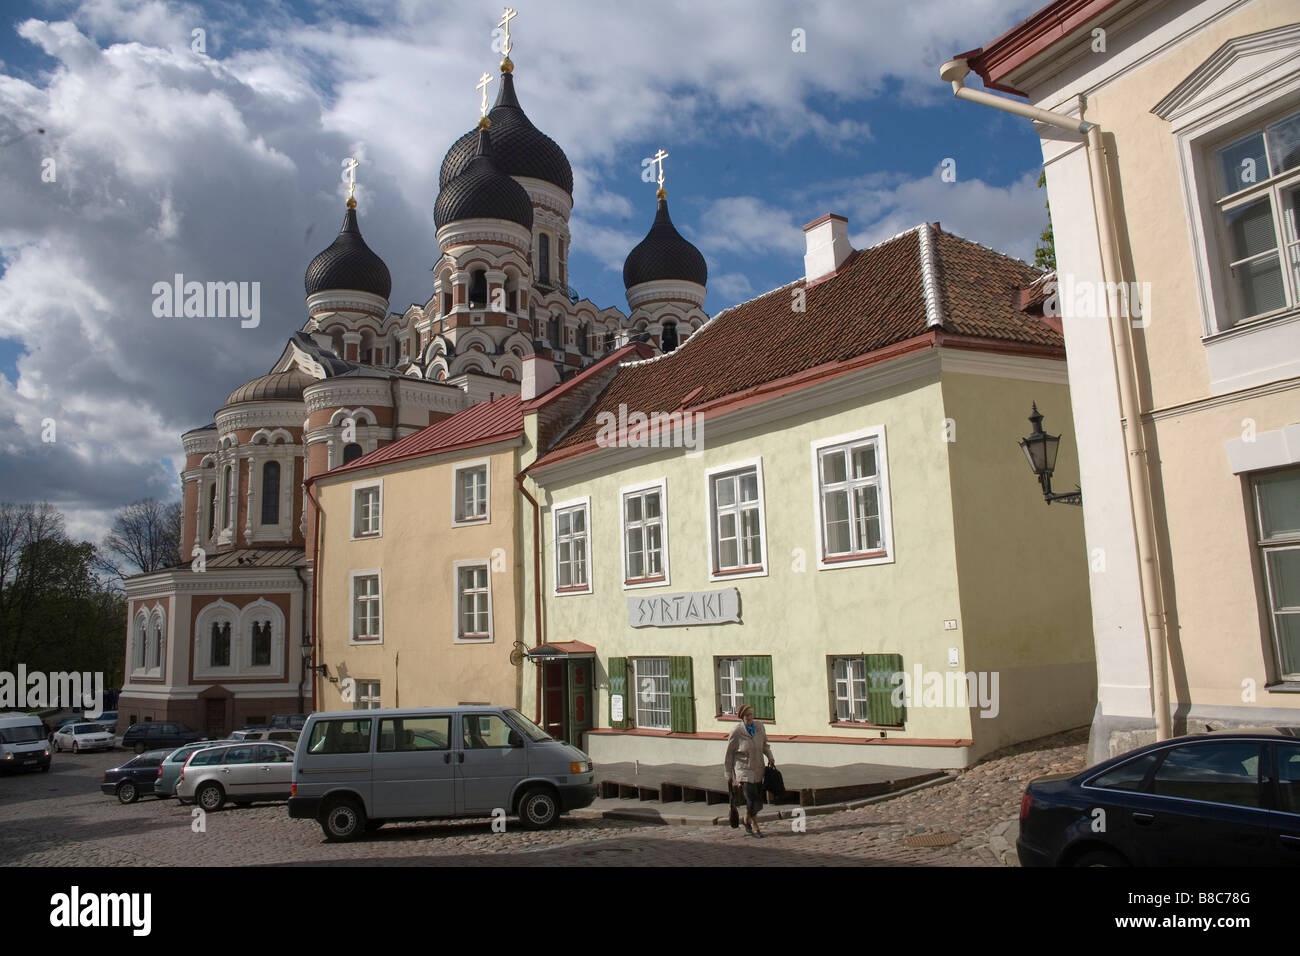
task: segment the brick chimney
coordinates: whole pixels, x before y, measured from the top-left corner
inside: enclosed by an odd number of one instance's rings
[[[847,218],[829,213],[803,227],[806,238],[805,267],[806,283],[811,284],[835,273],[853,251],[847,235]]]

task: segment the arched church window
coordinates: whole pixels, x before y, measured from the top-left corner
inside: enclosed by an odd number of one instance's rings
[[[678,339],[677,326],[675,322],[668,322],[663,325],[661,336],[661,347],[664,352],[670,352],[675,350],[679,344]]]
[[[272,641],[271,621],[255,621],[252,626],[252,639],[251,643],[252,661],[254,667],[271,665]]]
[[[549,236],[545,233],[540,233],[538,241],[538,283],[549,285],[550,281],[550,255]]]
[[[268,461],[263,464],[262,475],[261,524],[266,525],[279,525],[280,491],[280,464],[276,461]]]
[[[231,624],[227,622],[213,622],[211,631],[210,667],[228,667],[230,663],[231,639]]]
[[[565,346],[561,338],[562,334],[561,317],[557,314],[553,314],[549,321],[549,328],[548,333],[552,349],[561,349]]]
[[[487,285],[486,270],[477,269],[472,272],[469,296],[471,307],[485,307],[487,303]]]
[[[223,483],[224,491],[222,528],[230,528],[233,524],[234,519],[233,510],[233,504],[236,492],[233,483],[233,468],[230,464],[224,468],[224,479]]]
[[[614,333],[607,331],[604,335],[603,347],[606,352],[612,351],[614,347]]]
[[[362,447],[356,443],[350,443],[344,446],[343,455],[343,464],[347,464],[359,458],[363,453]]]
[[[215,532],[215,526],[217,503],[217,486],[215,480],[210,487],[207,508],[207,538],[211,538]]]

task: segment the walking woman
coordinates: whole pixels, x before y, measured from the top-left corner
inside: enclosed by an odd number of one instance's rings
[[[764,756],[770,766],[775,766],[775,761],[762,724],[754,720],[753,708],[746,704],[740,707],[737,713],[739,722],[729,735],[724,764],[729,792],[734,802],[734,787],[739,781],[746,806],[745,829],[755,837],[763,837],[756,819],[763,806]]]

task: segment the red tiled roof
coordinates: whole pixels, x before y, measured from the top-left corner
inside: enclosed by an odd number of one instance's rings
[[[381,447],[343,466],[337,467],[324,474],[322,478],[382,464],[432,455],[518,437],[523,434],[523,419],[519,395],[511,395],[487,402],[481,402],[392,443]]]
[[[807,287],[802,279],[717,314],[675,351],[652,360],[624,365],[579,422],[552,448],[553,454],[593,441],[599,429],[597,415],[604,410],[616,414],[620,403],[649,415],[698,406],[822,366],[853,359],[937,330],[928,329],[919,228],[930,229],[934,271],[946,343],[965,338],[1002,341],[1010,352],[1028,346],[1052,353],[1064,349],[1061,335],[1039,319],[1019,311],[1019,291],[1041,275],[1038,269],[977,244],[926,225],[852,254],[833,276]],[[797,290],[805,293],[805,312],[793,311]]]

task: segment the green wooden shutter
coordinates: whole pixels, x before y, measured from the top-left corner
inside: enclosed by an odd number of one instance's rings
[[[610,703],[610,727],[617,729],[626,729],[629,724],[629,714],[633,703],[627,695],[629,662],[627,658],[619,657],[610,657],[608,663],[608,675]],[[623,719],[618,721],[613,720],[612,698],[620,695],[623,699]]]
[[[771,720],[775,718],[774,707],[774,688],[772,676],[772,658],[768,656],[744,656],[742,660],[742,667],[744,702],[753,707],[755,718]]]
[[[695,715],[693,690],[692,657],[669,657],[670,696],[670,729],[675,732],[693,733],[695,729]]]
[[[868,700],[868,715],[871,723],[883,726],[904,726],[904,707],[894,705],[893,697],[895,689],[898,685],[893,676],[904,671],[902,655],[897,654],[867,654],[865,658]]]

